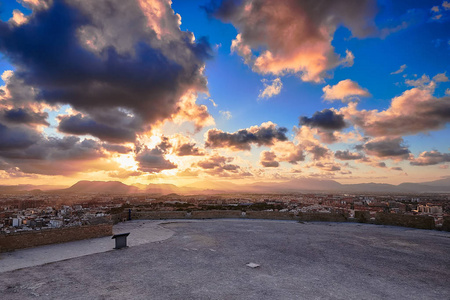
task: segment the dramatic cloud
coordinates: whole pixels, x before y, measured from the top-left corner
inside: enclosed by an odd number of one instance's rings
[[[295,147],[312,155],[312,160],[320,160],[329,158],[330,154],[330,150],[325,146],[322,145],[319,141],[314,135],[315,130],[314,130],[309,127],[301,126],[297,132],[296,138],[300,143]]]
[[[24,149],[36,143],[41,137],[34,131],[24,127],[8,127],[0,123],[0,152],[19,149]]]
[[[8,123],[17,124],[23,124],[44,125],[49,126],[49,124],[46,120],[48,117],[48,113],[44,112],[35,112],[30,109],[26,108],[17,108],[8,110],[0,111],[0,119],[1,119]]]
[[[193,143],[187,143],[185,144],[179,145],[175,150],[175,154],[178,156],[204,156],[205,154],[205,152],[199,148],[194,146],[197,144]]]
[[[309,153],[313,155],[313,160],[319,160],[323,158],[326,158],[329,154],[329,149],[320,145],[314,145],[309,147],[308,148],[307,146],[305,150]]]
[[[198,166],[204,169],[215,169],[213,168],[224,166],[225,164],[230,162],[234,160],[232,157],[226,157],[215,154],[216,155],[214,155],[210,157],[197,163],[197,167]]]
[[[319,162],[317,162],[311,165],[312,166],[313,166],[320,169],[324,171],[331,172],[339,171],[341,170],[341,166],[338,164],[333,163],[329,162],[323,162],[325,163]]]
[[[117,126],[110,126],[106,124],[98,122],[88,117],[84,117],[80,114],[69,116],[60,116],[58,130],[65,133],[79,135],[84,135],[89,134],[93,136],[97,137],[102,140],[114,143],[129,142],[135,141],[136,136],[134,131],[130,129],[126,128],[121,128],[115,124],[113,124]]]
[[[132,151],[133,149],[129,147],[121,145],[104,143],[102,146],[104,149],[110,152],[114,152],[122,154],[126,154]]]
[[[192,33],[180,31],[180,17],[170,8],[170,1],[139,1],[101,0],[95,1],[76,0],[72,1],[27,1],[34,10],[26,22],[13,26],[5,22],[0,22],[0,51],[16,68],[15,79],[5,85],[7,90],[14,90],[13,85],[20,82],[25,86],[21,90],[33,91],[33,99],[53,105],[68,104],[83,114],[85,119],[69,119],[79,124],[72,124],[76,129],[64,128],[69,132],[88,134],[103,138],[103,123],[97,112],[103,110],[113,113],[119,109],[129,111],[129,117],[135,119],[135,127],[124,129],[139,133],[160,122],[178,117],[194,121],[197,128],[212,123],[205,107],[196,105],[192,100],[181,100],[184,96],[207,91],[204,72],[205,61],[210,55],[211,50],[207,41],[202,38],[195,40]],[[20,94],[9,96],[16,102],[23,99]],[[127,141],[135,134],[122,132]],[[106,123],[116,129],[114,123]]]
[[[234,133],[229,133],[216,129],[210,129],[206,134],[206,139],[205,146],[209,148],[229,148],[234,151],[245,150],[251,150],[251,144],[255,144],[258,146],[271,146],[277,141],[286,141],[287,139],[286,135],[287,129],[283,127],[277,127],[277,125],[271,122],[267,122],[257,126],[253,126],[247,129],[242,129]]]
[[[391,105],[386,111],[370,110],[357,110],[355,103],[350,103],[348,107],[341,109],[340,112],[344,115],[346,120],[363,129],[366,134],[372,136],[392,136],[409,135],[443,128],[450,120],[450,97],[446,96],[441,98],[437,98],[432,95],[434,89],[428,88],[413,88],[406,91],[401,95],[392,99]]]
[[[354,100],[358,100],[358,96],[363,97],[368,97],[372,95],[365,89],[361,87],[356,82],[349,80],[351,79],[347,79],[341,81],[333,86],[328,85],[323,88],[324,95],[323,96],[324,100],[331,102],[335,100],[339,100],[343,102],[348,102]]]
[[[311,118],[304,116],[300,117],[300,125],[307,126],[313,128],[319,128],[329,130],[341,130],[347,126],[344,120],[344,116],[335,112],[334,110],[326,109],[321,111],[315,112]]]
[[[355,152],[351,152],[348,150],[343,151],[339,150],[335,152],[335,157],[340,160],[356,160],[364,158],[364,157],[365,156],[360,153]]]
[[[261,98],[269,98],[273,96],[277,95],[281,92],[282,86],[283,86],[280,78],[275,78],[277,79],[272,80],[270,84],[266,83],[269,82],[265,79],[262,80],[262,81],[264,85],[264,90],[261,90],[260,93],[258,97]]]
[[[291,164],[296,164],[300,161],[304,161],[305,160],[305,156],[303,152],[302,146],[297,144],[297,145],[290,141],[287,141],[283,142],[278,142],[273,146],[271,147],[271,151],[275,153],[276,153],[276,155],[277,161],[282,162],[287,162]]]
[[[162,148],[156,147],[157,148],[150,149],[146,148],[137,154],[135,158],[139,165],[139,170],[144,172],[151,173],[158,173],[164,170],[168,170],[177,168],[178,166],[168,160],[166,160],[164,156],[165,152]]]
[[[194,124],[196,133],[204,127],[216,124],[215,123],[214,120],[209,114],[205,105],[198,105],[195,103],[196,99],[196,94],[190,93],[182,97],[178,107],[177,111],[173,117],[174,122],[179,123],[186,121],[192,121]]]
[[[367,154],[382,158],[403,159],[408,159],[410,155],[410,152],[407,146],[403,145],[403,139],[399,137],[396,138],[386,137],[384,138],[377,138],[369,141],[364,144],[363,147],[364,150]]]
[[[36,105],[36,98],[38,94],[37,90],[34,88],[25,84],[24,80],[16,76],[14,72],[10,70],[5,70],[0,78],[5,82],[5,86],[0,86],[0,100],[3,102],[1,103],[11,107],[20,107],[29,106],[33,104]]]
[[[81,140],[77,137],[69,136],[62,138],[49,137],[47,138],[36,132],[28,128],[20,127],[9,128],[0,124],[0,161],[3,161],[1,169],[15,169],[28,174],[61,175],[70,175],[79,172],[85,172],[103,170],[109,170],[117,167],[117,165],[104,159],[106,156],[98,142],[88,139]]]
[[[274,152],[268,151],[262,151],[260,157],[260,162],[263,167],[278,167],[280,162],[276,161],[276,155]]]
[[[232,176],[250,176],[251,174],[242,170],[240,166],[235,164],[229,164],[235,159],[232,157],[227,157],[221,156],[217,154],[213,154],[213,155],[205,159],[200,161],[192,166],[197,166],[206,171],[207,174],[215,176],[227,177]]]
[[[420,153],[419,157],[418,157],[414,159],[409,163],[412,165],[419,166],[423,166],[434,165],[447,162],[450,162],[450,153],[441,153],[438,151],[432,150],[434,151],[427,151]]]
[[[353,65],[353,54],[347,50],[346,58],[342,58],[334,52],[334,48],[331,44],[334,33],[338,27],[342,25],[350,29],[355,37],[363,37],[377,32],[373,22],[376,9],[374,0],[333,0],[321,1],[307,0],[303,1],[291,0],[282,1],[262,0],[245,0],[241,1],[226,0],[222,1],[213,1],[205,7],[208,13],[226,22],[231,22],[240,32],[232,43],[231,50],[242,56],[246,64],[250,65],[254,71],[265,74],[269,73],[277,75],[288,73],[299,73],[303,81],[310,81],[319,82],[326,76],[326,72],[340,65]]]

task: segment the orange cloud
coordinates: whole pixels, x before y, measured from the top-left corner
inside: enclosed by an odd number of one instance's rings
[[[358,99],[357,96],[364,97],[368,97],[372,95],[365,89],[361,87],[355,82],[349,79],[340,81],[337,85],[332,86],[328,85],[323,88],[324,96],[323,94],[323,99],[331,102],[335,100],[339,100],[343,102],[347,102]]]
[[[209,13],[227,22],[231,22],[240,31],[232,43],[231,50],[244,58],[245,63],[251,66],[254,71],[264,74],[282,75],[288,73],[298,73],[303,81],[321,82],[327,76],[327,72],[339,66],[352,66],[354,57],[349,50],[344,58],[334,52],[332,42],[334,33],[338,26],[343,25],[350,29],[355,36],[362,37],[377,32],[372,20],[375,14],[375,2],[371,0],[351,1],[344,0],[322,1],[315,1],[311,0],[303,1],[287,0],[283,1],[261,0],[247,0],[243,1],[223,1],[219,6],[215,4],[205,7]],[[255,54],[252,50],[257,50],[259,54]]]
[[[450,109],[450,97],[446,96],[441,98],[437,98],[432,95],[434,89],[434,82],[433,81],[425,88],[413,88],[406,91],[401,95],[392,99],[390,107],[386,110],[382,111],[374,110],[357,110],[357,103],[349,103],[348,107],[342,108],[339,113],[344,114],[346,120],[348,120],[358,127],[362,128],[367,135],[376,136],[396,136],[414,134],[443,128],[450,120],[450,114],[447,113]],[[429,88],[431,83],[433,88]]]

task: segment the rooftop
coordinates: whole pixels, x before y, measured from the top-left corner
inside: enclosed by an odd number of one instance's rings
[[[111,237],[46,246],[0,254],[0,293],[3,299],[24,299],[42,297],[49,299],[273,299],[447,299],[450,294],[450,233],[406,228],[352,223],[301,223],[290,221],[248,220],[219,220],[147,221],[133,221],[115,225],[114,233],[132,232],[128,238],[129,249],[113,250],[114,242]],[[248,267],[249,263],[258,264],[256,268]]]

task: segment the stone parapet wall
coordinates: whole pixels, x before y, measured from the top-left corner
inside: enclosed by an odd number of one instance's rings
[[[108,236],[112,236],[112,224],[100,224],[98,225],[93,225],[74,227],[59,228],[28,231],[5,234],[0,234],[0,252],[4,252],[50,244],[62,243],[79,240]]]
[[[285,212],[265,211],[247,211],[245,217],[249,219],[263,219],[284,220],[298,220],[298,219],[294,213],[289,212]]]
[[[348,215],[340,213],[319,213],[315,212],[309,213],[300,213],[296,214],[292,212],[264,211],[249,211],[243,212],[239,210],[219,210],[183,211],[144,211],[132,210],[131,217],[132,220],[141,219],[155,220],[174,219],[213,219],[228,218],[251,219],[293,220],[309,222],[315,221],[320,222],[352,222],[371,223],[369,211],[355,211],[355,217],[350,219]],[[419,216],[383,213],[376,213],[375,224],[399,226],[423,229],[435,229],[434,218],[429,216]],[[116,223],[120,220],[126,220],[128,217],[128,211],[114,216],[110,218]],[[450,218],[445,216],[442,230],[450,231]]]
[[[196,219],[203,219],[222,218],[241,218],[243,217],[243,213],[239,210],[208,210],[206,211],[192,211],[191,216],[191,218]]]
[[[450,233],[450,216],[447,216],[443,218],[443,222],[441,230],[445,231],[449,231]]]
[[[158,220],[163,219],[184,219],[188,218],[187,216],[187,212],[183,211],[137,211],[133,210],[131,213],[131,220],[140,219]]]
[[[302,213],[298,214],[298,219],[301,221],[313,221],[332,222],[347,222],[348,218],[343,214],[331,213]]]
[[[375,216],[375,224],[380,225],[389,225],[407,227],[422,229],[435,229],[435,225],[434,218],[430,216],[424,216],[404,215],[384,213],[377,213]]]

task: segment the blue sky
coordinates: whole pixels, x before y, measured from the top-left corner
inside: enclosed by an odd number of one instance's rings
[[[106,1],[41,1],[7,2],[1,4],[0,53],[0,72],[5,74],[0,122],[5,146],[0,148],[0,179],[6,183],[26,181],[70,183],[79,179],[121,180],[130,183],[168,182],[182,184],[200,180],[243,180],[247,181],[282,180],[311,176],[343,182],[386,182],[427,181],[449,176],[450,67],[450,1],[326,1],[320,4],[307,0],[292,0],[274,3],[266,0],[220,1],[131,1],[125,5],[113,0],[110,9],[116,13],[105,15]],[[80,58],[79,65],[84,66],[87,52],[97,55],[99,68],[115,68],[103,74],[85,67],[68,68],[59,88],[57,74],[45,52],[62,46],[48,34],[42,37],[42,54],[32,55],[21,32],[31,32],[43,22],[52,22],[51,13],[58,15],[58,9],[74,16],[82,14],[85,21],[74,21],[71,39],[80,50],[68,50],[60,56],[69,59]],[[74,156],[65,157],[54,143],[72,140]],[[69,167],[81,160],[84,168],[70,167],[67,172],[58,172],[53,166],[61,162]],[[143,57],[133,57],[140,44],[147,46]],[[18,98],[26,90],[36,92],[32,98],[24,100]],[[21,135],[25,141],[13,142],[7,137]],[[14,10],[23,12],[23,19],[12,18]],[[49,154],[36,157],[30,155],[45,149]],[[177,25],[175,13],[181,15],[181,25]],[[192,32],[197,40],[189,41],[188,32]],[[138,58],[148,68],[139,68]],[[120,72],[126,69],[128,79]],[[15,71],[6,77],[6,70]],[[101,92],[90,94],[98,88]]]

